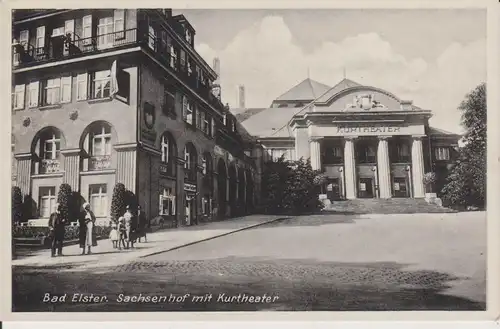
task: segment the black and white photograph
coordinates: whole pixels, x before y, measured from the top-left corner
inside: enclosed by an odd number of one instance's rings
[[[487,135],[488,9],[484,7],[445,8],[237,8],[177,7],[167,1],[157,4],[173,8],[119,8],[116,1],[109,8],[13,9],[11,15],[11,190],[11,312],[221,312],[248,311],[487,311],[487,223],[486,206],[487,174]]]

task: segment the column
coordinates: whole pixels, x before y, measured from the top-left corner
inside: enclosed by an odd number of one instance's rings
[[[379,198],[391,198],[392,196],[391,186],[390,169],[390,164],[388,148],[388,136],[379,136],[379,140],[377,152],[377,162],[379,185]]]
[[[412,144],[412,149],[411,153],[412,157],[412,169],[414,198],[421,198],[425,197],[424,184],[423,185],[424,167],[423,157],[422,140],[422,136],[412,136],[413,141]]]
[[[321,170],[321,154],[320,137],[314,137],[310,139],[310,156],[311,166],[313,170]]]
[[[80,149],[69,149],[67,150],[61,150],[61,152],[64,156],[64,173],[63,182],[69,184],[71,187],[72,191],[79,191],[79,185],[80,163]]]
[[[345,137],[344,152],[344,160],[345,184],[346,188],[345,195],[346,199],[356,199],[356,169],[355,158],[354,141],[356,137]]]

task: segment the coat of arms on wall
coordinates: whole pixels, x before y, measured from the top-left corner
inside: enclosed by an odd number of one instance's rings
[[[375,96],[372,94],[366,94],[362,95],[358,95],[354,96],[353,102],[352,104],[348,104],[347,109],[352,108],[359,108],[364,110],[377,109],[386,109],[387,107],[379,102],[380,101],[375,100]]]
[[[153,129],[155,122],[155,115],[156,117],[155,109],[154,105],[148,102],[145,102],[144,105],[144,122],[147,128],[149,129]]]

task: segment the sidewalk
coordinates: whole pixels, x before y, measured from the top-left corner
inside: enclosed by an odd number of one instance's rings
[[[251,215],[249,216],[235,218],[217,222],[205,223],[195,226],[183,227],[176,229],[169,229],[148,234],[147,238],[147,242],[136,243],[136,248],[127,250],[118,250],[112,248],[112,244],[110,240],[98,240],[98,246],[92,248],[92,254],[88,255],[81,255],[81,250],[78,245],[73,245],[65,247],[63,251],[64,256],[54,258],[50,257],[50,250],[35,251],[32,255],[20,259],[12,260],[12,266],[31,266],[38,267],[75,265],[86,268],[118,265],[123,264],[139,258],[176,249],[192,244],[234,233],[243,230],[275,221],[284,216],[262,215]]]

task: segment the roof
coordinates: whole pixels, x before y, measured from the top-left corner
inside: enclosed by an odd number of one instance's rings
[[[349,79],[345,78],[342,80],[333,87],[328,90],[328,91],[323,92],[323,95],[318,95],[315,97],[319,97],[317,101],[321,103],[327,102],[330,98],[342,91],[353,87],[362,86],[362,85]]]
[[[245,120],[240,123],[248,132],[254,136],[259,137],[293,137],[292,132],[288,128],[288,124],[292,117],[304,108],[293,108],[293,110],[280,108],[262,108],[257,113],[250,116]]]
[[[277,101],[298,101],[313,100],[320,96],[330,89],[331,87],[319,82],[307,78],[274,100]]]
[[[267,108],[237,108],[233,109],[232,107],[231,111],[236,118],[239,122],[242,122],[246,120],[250,117],[266,109]]]
[[[462,136],[459,134],[453,133],[445,130],[433,127],[429,127],[429,128],[428,132],[430,136],[440,136],[455,137],[459,138]]]

